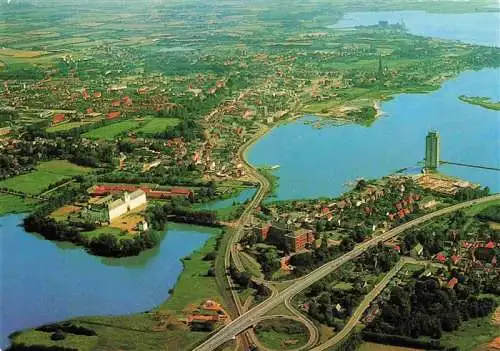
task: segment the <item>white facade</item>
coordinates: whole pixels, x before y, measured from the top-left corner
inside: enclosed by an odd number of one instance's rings
[[[113,202],[108,205],[109,222],[125,214],[130,211],[135,209],[147,203],[146,195],[144,191],[139,189],[130,194],[127,192],[124,193],[123,199],[119,199]]]
[[[130,194],[126,193],[125,194],[125,201],[127,204],[129,210],[132,210],[136,208],[146,204],[147,202],[146,195],[144,191],[139,189]]]
[[[120,217],[128,212],[128,208],[126,203],[122,200],[120,199],[113,202],[108,205],[108,210],[109,220],[111,221],[116,218]]]

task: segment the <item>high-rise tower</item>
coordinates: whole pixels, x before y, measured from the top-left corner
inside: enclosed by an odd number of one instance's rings
[[[440,162],[440,134],[436,131],[430,131],[427,136],[426,139],[425,162],[425,167],[429,169],[438,169]]]

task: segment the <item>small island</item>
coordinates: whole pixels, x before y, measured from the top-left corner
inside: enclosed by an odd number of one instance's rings
[[[462,101],[473,105],[477,105],[487,109],[494,110],[500,110],[500,101],[495,102],[495,101],[490,100],[492,99],[488,97],[471,97],[464,95],[462,95],[458,98]]]

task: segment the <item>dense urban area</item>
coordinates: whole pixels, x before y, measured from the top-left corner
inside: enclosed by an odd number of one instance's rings
[[[247,159],[247,150],[270,131],[306,115],[318,116],[317,128],[345,125],[373,126],[383,114],[380,104],[401,93],[430,93],[462,72],[500,67],[500,48],[410,34],[403,19],[394,23],[385,21],[344,30],[331,26],[346,13],[359,11],[428,10],[439,13],[498,12],[494,1],[406,1],[402,0],[232,1],[150,0],[146,1],[0,0],[0,215],[23,214],[20,224],[26,232],[59,243],[69,243],[100,259],[133,258],[159,248],[173,222],[213,228],[201,247],[182,259],[183,270],[161,304],[137,314],[80,316],[12,332],[9,337],[8,350],[341,350],[500,350],[500,271],[497,261],[500,250],[500,196],[484,185],[440,173],[439,131],[429,131],[419,173],[402,170],[375,179],[353,178],[347,191],[337,196],[287,200],[274,198],[281,182],[274,172],[280,165],[252,165]],[[462,102],[498,112],[500,102],[478,95],[455,96]],[[350,144],[342,150],[325,150],[325,163],[329,153],[349,153]],[[6,267],[13,252],[2,252],[1,264]],[[494,173],[500,165],[482,165]]]

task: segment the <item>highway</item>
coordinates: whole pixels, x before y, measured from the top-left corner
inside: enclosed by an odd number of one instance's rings
[[[353,250],[336,259],[329,262],[318,268],[295,282],[294,284],[271,297],[252,309],[242,314],[224,327],[207,340],[194,349],[194,351],[210,351],[216,348],[252,326],[271,309],[291,298],[335,270],[343,264],[359,256],[367,250],[381,242],[394,238],[409,228],[419,225],[431,219],[477,204],[484,203],[496,200],[500,200],[500,194],[494,195],[450,206],[425,215],[412,221],[403,224],[385,233],[356,246]]]

